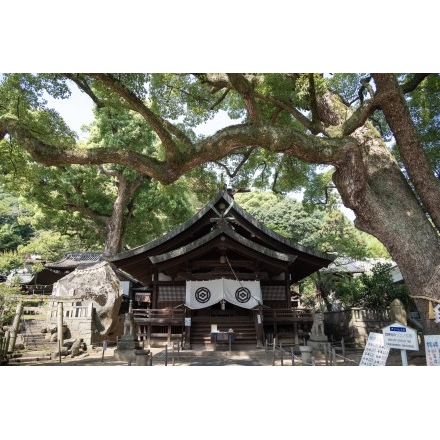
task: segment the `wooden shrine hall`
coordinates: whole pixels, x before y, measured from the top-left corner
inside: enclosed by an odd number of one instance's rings
[[[272,231],[250,215],[235,202],[231,191],[223,189],[194,216],[167,234],[146,244],[107,259],[118,269],[127,273],[139,281],[143,287],[131,291],[130,295],[133,305],[133,314],[138,338],[150,345],[163,341],[180,340],[184,349],[232,338],[234,344],[245,344],[263,347],[265,341],[281,335],[290,336],[294,343],[298,345],[298,335],[301,330],[308,331],[312,325],[314,312],[298,306],[298,298],[293,291],[293,285],[332,262],[335,256],[304,247]]]

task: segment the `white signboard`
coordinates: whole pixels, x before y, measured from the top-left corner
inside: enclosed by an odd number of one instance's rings
[[[426,359],[427,366],[440,366],[440,335],[424,335]]]
[[[382,328],[384,339],[384,344],[386,347],[398,349],[403,350],[413,350],[418,351],[419,349],[417,331],[398,322],[392,324]]]
[[[384,346],[383,338],[383,334],[378,333],[370,332],[359,366],[385,366],[388,356],[390,349]]]
[[[191,325],[191,318],[189,317],[185,317],[185,325],[186,327],[190,327]]]

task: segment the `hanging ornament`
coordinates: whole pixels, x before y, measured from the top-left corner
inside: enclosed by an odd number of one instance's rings
[[[433,319],[435,318],[435,315],[432,303],[432,301],[429,301],[428,308],[428,319],[432,320]]]

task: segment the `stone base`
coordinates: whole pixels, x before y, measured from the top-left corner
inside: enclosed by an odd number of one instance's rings
[[[124,341],[125,340],[119,340],[117,344],[117,348],[120,350],[133,350],[139,348],[141,348],[138,341],[132,341],[128,340]]]
[[[150,350],[140,349],[136,350],[135,349],[136,366],[148,366],[149,364],[150,354]]]
[[[325,337],[321,339],[323,340],[315,340],[309,339],[307,343],[309,345],[307,346],[311,346],[314,350],[324,350],[329,344],[327,337]]]
[[[311,365],[312,361],[312,352],[313,348],[310,346],[299,346],[303,363]]]
[[[121,361],[127,362],[128,365],[136,364],[137,365],[144,366],[148,365],[150,350],[140,349],[123,349],[117,348],[119,349],[114,350],[114,354],[115,358]]]

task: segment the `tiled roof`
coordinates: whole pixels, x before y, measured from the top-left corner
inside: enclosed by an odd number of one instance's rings
[[[319,271],[326,273],[371,273],[371,270],[379,263],[383,264],[387,263],[392,265],[396,265],[393,261],[381,258],[373,259],[375,258],[368,258],[364,260],[356,260],[350,257],[337,257],[327,268],[323,268]]]
[[[349,257],[337,257],[327,268],[323,268],[319,271],[326,273],[362,273],[366,271],[362,266],[358,265],[358,261],[353,259]]]
[[[45,264],[45,267],[53,269],[74,269],[80,266],[82,267],[102,261],[103,254],[98,252],[70,252],[66,253],[62,259],[56,262],[48,263]]]

